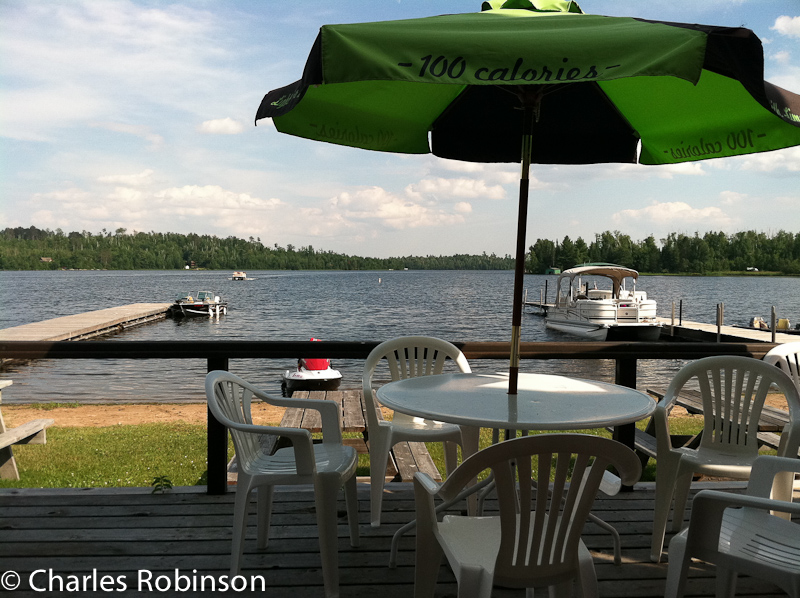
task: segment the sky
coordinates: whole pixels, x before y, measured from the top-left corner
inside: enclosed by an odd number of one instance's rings
[[[192,233],[258,239],[266,245],[304,247],[363,256],[514,254],[519,164],[480,165],[439,159],[431,155],[402,156],[323,144],[278,133],[269,119],[254,126],[255,113],[264,93],[299,79],[319,27],[325,24],[400,19],[480,10],[480,0],[282,0],[185,0],[181,2],[133,0],[1,0],[0,15],[0,229],[20,226],[97,233],[104,231]],[[653,235],[658,241],[671,232],[690,234],[720,231],[800,232],[800,147],[750,156],[666,166],[608,165],[532,167],[527,241],[581,237],[588,243],[604,231],[619,231],[637,241]],[[583,12],[751,28],[764,43],[766,80],[800,94],[800,0],[579,0]]]

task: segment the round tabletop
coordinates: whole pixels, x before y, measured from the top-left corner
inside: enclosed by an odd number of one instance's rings
[[[497,374],[455,373],[415,377],[389,383],[377,389],[378,400],[385,406],[408,415],[467,426],[509,429],[550,430],[589,429],[632,423],[648,416],[655,410],[656,402],[646,394],[631,388],[603,382],[545,374],[519,373],[518,395],[508,395],[508,375]]]

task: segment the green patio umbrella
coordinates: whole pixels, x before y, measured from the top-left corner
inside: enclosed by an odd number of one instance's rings
[[[775,150],[800,145],[800,97],[763,80],[763,48],[754,32],[744,29],[583,14],[575,2],[552,0],[492,0],[483,4],[481,12],[382,22],[322,26],[299,81],[266,94],[255,119],[271,117],[280,132],[315,140],[378,151],[418,154],[432,153],[443,158],[477,162],[522,162],[512,324],[509,393],[516,394],[524,274],[529,164],[631,163],[668,164]]]

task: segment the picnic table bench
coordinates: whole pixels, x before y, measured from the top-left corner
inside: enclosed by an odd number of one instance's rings
[[[365,409],[373,407],[365,403],[363,393],[360,389],[329,391],[294,391],[292,398],[302,398],[328,400],[336,402],[340,406],[341,420],[340,425],[343,433],[358,433],[360,437],[343,439],[343,443],[354,447],[360,454],[369,453],[369,443]],[[427,473],[440,482],[441,476],[423,442],[407,442],[403,441],[396,444],[391,451],[386,474],[387,481],[398,481],[411,482],[415,473],[419,471]],[[280,427],[302,428],[314,433],[322,433],[321,420],[318,411],[298,408],[286,408],[280,423]],[[276,436],[269,436],[265,442],[264,447],[269,453],[273,452],[288,442]],[[235,456],[229,469],[229,483],[235,471]],[[378,419],[384,419],[379,410]]]
[[[8,429],[5,424],[1,410],[0,413],[0,479],[20,480],[20,478],[12,448],[16,444],[46,444],[46,428],[54,424],[54,419],[35,419],[14,428]],[[0,380],[0,406],[2,402],[2,389],[14,383],[10,380]]]
[[[779,448],[780,438],[780,433],[789,421],[789,415],[788,411],[765,405],[762,410],[761,416],[759,420],[757,437],[761,445],[774,449]],[[647,460],[644,456],[657,458],[657,448],[652,419],[645,430],[636,429],[635,448],[642,455],[643,465]],[[698,390],[682,389],[674,404],[684,408],[689,414],[703,414],[702,396]],[[673,446],[687,446],[694,447],[698,445],[700,440],[700,434],[693,436],[673,436]],[[646,392],[660,400],[665,396],[663,391],[648,388]]]

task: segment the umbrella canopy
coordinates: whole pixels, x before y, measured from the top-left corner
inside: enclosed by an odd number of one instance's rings
[[[482,12],[383,22],[323,26],[313,46],[301,80],[266,94],[257,112],[256,121],[271,116],[278,131],[314,140],[378,151],[434,155],[468,162],[522,162],[514,295],[510,392],[515,392],[522,305],[529,164],[625,163],[666,164],[775,150],[800,144],[800,97],[763,80],[763,48],[751,30],[583,14],[576,3],[558,0],[494,0],[484,3]]]

